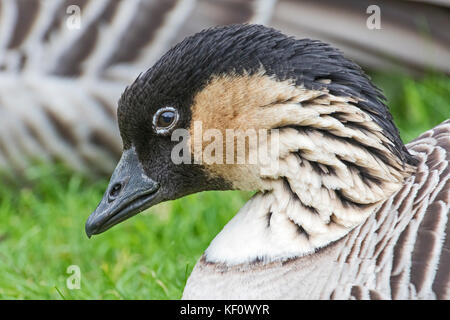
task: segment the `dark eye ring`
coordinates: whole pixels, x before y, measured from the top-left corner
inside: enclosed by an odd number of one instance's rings
[[[179,117],[177,109],[170,107],[163,107],[156,112],[153,118],[153,127],[156,133],[161,135],[165,135],[170,134],[171,130],[175,127],[178,121]]]

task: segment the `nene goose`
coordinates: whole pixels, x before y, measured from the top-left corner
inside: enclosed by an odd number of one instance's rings
[[[450,30],[449,1],[435,0],[377,0],[383,16],[380,30],[367,28],[366,21],[372,14],[366,12],[374,2],[370,0],[348,0],[344,1],[326,0],[165,0],[161,1],[139,0],[79,0],[75,1],[55,0],[0,0],[0,170],[20,175],[37,159],[48,162],[57,160],[72,169],[91,175],[110,175],[122,153],[122,147],[116,121],[116,105],[124,87],[135,79],[139,73],[155,63],[160,56],[185,37],[208,27],[248,22],[268,25],[298,37],[318,38],[339,48],[361,65],[376,69],[422,72],[431,69],[450,73],[450,39],[446,30]],[[77,20],[77,7],[82,20]]]
[[[307,39],[297,40],[262,25],[233,25],[208,29],[185,39],[166,53],[159,61],[126,89],[119,102],[118,111],[119,126],[124,150],[102,201],[86,222],[87,236],[100,233],[155,204],[199,191],[235,189],[258,191],[215,238],[199,260],[187,282],[183,295],[185,299],[416,299],[449,299],[449,240],[447,236],[450,188],[449,181],[450,122],[446,121],[404,147],[380,92],[357,65],[347,59],[336,49],[322,42]],[[268,162],[202,162],[195,150],[195,129],[199,122],[204,132],[209,128],[225,135],[231,129],[242,133],[249,129],[269,129],[269,143],[278,143],[277,167],[267,171]],[[181,140],[173,137],[178,128],[186,131],[187,160],[176,165],[171,154]],[[261,146],[248,143],[245,147],[249,155],[260,150]],[[236,147],[231,147],[221,155],[236,159]],[[200,151],[206,152],[209,142],[200,140]]]

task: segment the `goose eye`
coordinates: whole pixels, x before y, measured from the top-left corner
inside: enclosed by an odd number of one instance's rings
[[[171,125],[175,119],[175,113],[171,111],[166,111],[159,116],[157,124],[158,124],[158,127],[163,127],[161,128],[167,127]]]
[[[158,110],[155,114],[153,118],[153,127],[157,134],[165,135],[169,134],[174,127],[175,127],[179,117],[178,112],[175,108],[171,107],[165,107]]]

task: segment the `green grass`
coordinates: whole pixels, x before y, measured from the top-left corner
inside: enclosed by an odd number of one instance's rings
[[[241,192],[222,192],[220,198],[217,192],[200,193],[179,200],[161,204],[134,218],[115,227],[104,234],[88,239],[84,232],[84,222],[101,198],[108,181],[104,180],[93,183],[76,174],[72,175],[58,166],[51,167],[41,165],[26,171],[29,186],[16,189],[4,185],[0,186],[0,299],[179,299],[186,280],[198,258],[212,239],[249,195]],[[66,272],[70,264],[79,266],[81,273],[81,289],[69,290],[65,283],[69,276]]]
[[[104,234],[88,239],[84,232],[84,223],[101,198],[107,183],[105,179],[93,182],[58,165],[38,165],[29,168],[25,173],[25,184],[3,177],[0,184],[0,299],[180,299],[185,282],[195,263],[212,239],[249,197],[250,193],[236,192],[207,192],[189,196],[179,200],[161,204],[115,227]],[[417,80],[398,75],[372,74],[373,79],[386,93],[395,120],[405,141],[409,141],[422,132],[450,117],[450,81],[448,77],[433,75]],[[65,283],[69,276],[66,269],[71,265],[77,265],[81,272],[81,289],[69,290]]]
[[[406,76],[398,74],[373,73],[371,75],[373,82],[377,84],[383,91],[387,99],[387,103],[393,116],[394,120],[400,131],[402,139],[406,143],[417,137],[425,131],[450,118],[450,77],[433,73],[416,80]]]

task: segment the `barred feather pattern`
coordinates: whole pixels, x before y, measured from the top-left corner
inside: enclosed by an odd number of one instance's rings
[[[420,161],[416,173],[407,180],[402,188],[382,204],[379,210],[343,238],[313,254],[286,261],[268,263],[260,262],[230,266],[224,264],[207,262],[204,257],[199,260],[187,282],[183,295],[183,299],[367,299],[450,299],[450,241],[448,236],[450,223],[448,219],[450,205],[450,119],[432,129],[407,145],[408,150]]]
[[[300,38],[309,37],[323,40],[341,48],[351,58],[366,66],[392,68],[396,66],[414,70],[428,69],[430,63],[436,68],[449,72],[450,51],[446,32],[450,28],[446,2],[435,0],[431,3],[420,1],[379,1],[383,9],[382,24],[384,33],[365,28],[366,10],[371,1],[349,0],[337,3],[332,0],[313,1],[267,0],[123,0],[1,0],[0,5],[0,168],[20,172],[27,167],[31,159],[60,160],[74,169],[90,173],[110,174],[121,153],[121,145],[116,119],[117,101],[125,87],[135,79],[139,73],[146,70],[169,48],[187,36],[211,26],[246,22],[267,24]],[[67,24],[71,14],[67,10],[73,4],[81,9],[80,29],[69,29]],[[430,37],[423,38],[414,28],[418,16],[428,18]],[[345,22],[336,19],[337,13],[346,15]],[[395,14],[400,12],[410,12],[399,19]],[[383,55],[378,54],[379,47],[383,47]],[[414,48],[427,48],[424,52]]]
[[[270,0],[237,1],[153,0],[129,0],[125,1],[107,0],[5,0],[0,3],[0,168],[19,173],[26,168],[32,160],[61,161],[73,169],[88,173],[111,174],[122,150],[116,116],[117,102],[124,88],[136,78],[140,72],[147,69],[169,48],[187,35],[217,24],[241,23],[247,21],[266,23],[274,1]],[[67,8],[72,5],[78,6],[81,12],[80,29],[72,29],[67,26],[72,13]]]

